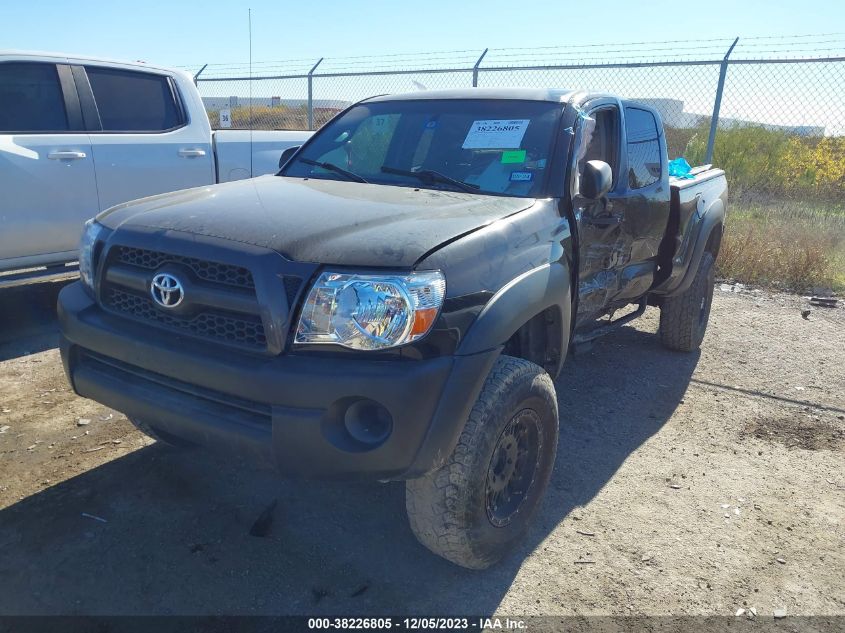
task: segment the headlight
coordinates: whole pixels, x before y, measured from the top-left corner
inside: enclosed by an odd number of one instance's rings
[[[437,317],[445,295],[445,277],[438,271],[395,275],[378,275],[323,272],[310,290],[301,314],[295,339],[295,343],[334,344],[358,350],[377,350],[407,344],[422,337],[429,331]]]
[[[81,280],[86,287],[93,290],[93,285],[94,269],[93,262],[94,246],[103,228],[102,225],[91,219],[86,222],[79,246],[79,270]]]

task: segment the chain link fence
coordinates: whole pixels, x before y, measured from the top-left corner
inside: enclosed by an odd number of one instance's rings
[[[662,114],[671,158],[684,155],[693,165],[711,161],[727,171],[734,199],[754,201],[771,197],[818,200],[841,208],[845,193],[845,34],[696,41],[453,51],[418,55],[308,59],[242,64],[206,64],[195,77],[213,127],[221,128],[221,111],[226,115],[223,127],[265,129],[316,129],[350,104],[370,95],[432,89],[479,87],[555,87],[610,92],[650,104]]]
[[[619,44],[452,51],[426,54],[272,61],[249,64],[213,64],[191,67],[213,127],[220,128],[223,113],[227,127],[265,129],[317,129],[353,102],[372,95],[434,89],[481,87],[525,87],[579,89],[614,93],[650,104],[662,114],[670,157],[684,156],[693,165],[711,163],[725,169],[730,187],[731,217],[718,262],[720,274],[727,279],[778,287],[815,291],[819,288],[845,290],[845,33],[804,36],[737,38],[696,41],[638,42]]]

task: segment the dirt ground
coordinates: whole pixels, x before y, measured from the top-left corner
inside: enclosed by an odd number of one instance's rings
[[[0,590],[0,614],[458,614],[733,614],[742,607],[770,617],[776,608],[791,614],[845,615],[845,308],[815,308],[803,319],[801,297],[716,290],[710,328],[700,354],[686,355],[662,350],[655,336],[658,312],[650,308],[642,319],[597,342],[592,350],[569,360],[557,383],[562,427],[556,471],[543,509],[522,550],[491,570],[471,573],[436,558],[416,543],[405,521],[403,484],[297,482],[280,480],[272,472],[196,450],[178,453],[142,437],[121,415],[69,392],[56,347],[55,283],[0,291]],[[249,535],[258,516],[276,499],[277,503],[265,537]]]

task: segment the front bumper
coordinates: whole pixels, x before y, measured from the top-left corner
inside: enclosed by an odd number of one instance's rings
[[[446,356],[424,360],[371,360],[360,358],[294,355],[257,356],[208,345],[170,332],[155,330],[102,311],[78,282],[62,288],[58,303],[61,354],[68,377],[76,393],[143,420],[161,432],[207,447],[272,460],[283,474],[297,476],[396,479],[413,478],[441,465],[451,452],[500,348],[469,356]],[[349,405],[364,400],[383,406],[393,419],[389,436],[376,445],[363,444],[350,435],[343,421]]]

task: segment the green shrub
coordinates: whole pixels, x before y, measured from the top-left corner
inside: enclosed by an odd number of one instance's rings
[[[713,163],[725,170],[733,199],[752,200],[771,197],[836,201],[840,203],[845,196],[845,137],[805,137],[779,130],[773,130],[760,127],[738,127],[718,130],[714,147]],[[704,163],[709,130],[703,126],[694,132],[686,146],[685,156],[692,165]]]

